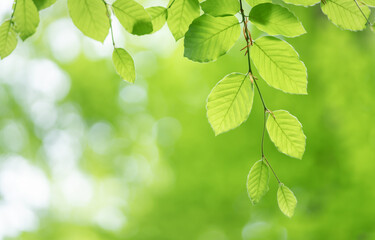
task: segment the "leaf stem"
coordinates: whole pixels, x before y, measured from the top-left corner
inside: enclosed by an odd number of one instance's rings
[[[278,177],[276,173],[273,169],[269,162],[268,161],[264,155],[263,158],[263,159],[267,164],[270,168],[272,172],[279,184],[283,184],[282,183]]]
[[[109,4],[104,0],[103,1],[104,5],[105,3],[107,14],[109,21],[111,34],[112,42],[113,47],[116,48],[115,43],[113,31],[112,22],[111,15],[109,10],[110,4]]]

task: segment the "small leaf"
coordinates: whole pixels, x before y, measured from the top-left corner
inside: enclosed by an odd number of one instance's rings
[[[41,10],[49,7],[55,3],[57,1],[55,0],[33,0],[34,3],[38,10]]]
[[[280,184],[278,189],[277,196],[278,204],[280,209],[284,214],[290,218],[294,215],[295,209],[297,204],[297,200],[295,196],[291,190],[283,184]]]
[[[260,200],[267,192],[269,189],[268,185],[269,179],[269,170],[267,164],[262,160],[258,160],[252,167],[248,175],[247,182],[247,191],[252,204],[257,204]]]
[[[363,14],[357,6],[354,0],[325,0],[325,3],[321,2],[321,9],[334,24],[344,29],[356,31],[363,30],[366,26],[367,20],[370,14],[370,9],[359,1],[358,2]],[[366,19],[363,15],[364,14],[366,17]]]
[[[112,6],[114,12],[119,21],[124,28],[130,33],[137,35],[143,35],[148,34],[153,32],[153,28],[150,15],[147,12],[142,5],[133,0],[117,0]]]
[[[240,6],[238,0],[206,0],[205,2],[201,3],[202,8],[204,12],[213,16],[219,17],[220,16],[229,16],[234,15],[240,11]]]
[[[200,13],[200,6],[198,0],[170,0],[174,1],[172,5],[168,10],[168,16],[167,23],[170,30],[176,41],[182,38],[188,30],[189,26],[195,18],[199,17]]]
[[[253,87],[248,76],[240,73],[231,73],[218,82],[209,95],[207,102],[207,116],[216,136],[222,133],[237,127],[245,121],[247,120],[251,110],[253,102]]]
[[[151,7],[146,9],[147,13],[150,15],[153,27],[153,32],[155,32],[159,30],[163,27],[166,22],[167,18],[167,9],[163,7],[159,7],[159,6],[157,7]]]
[[[303,132],[301,124],[296,117],[292,115],[288,112],[284,110],[275,111],[268,116],[267,124],[266,125],[270,138],[280,152],[295,158],[302,159],[305,149],[306,141],[306,137]]]
[[[2,59],[6,57],[11,54],[12,51],[16,48],[17,44],[17,35],[10,21],[8,20],[3,23],[0,27],[0,58]]]
[[[270,3],[264,3],[256,6],[252,8],[249,15],[249,19],[256,27],[262,31],[266,32],[271,35],[283,35],[287,37],[295,37],[304,34],[306,32],[302,24],[292,12],[282,6]]]
[[[215,17],[205,14],[193,21],[189,28],[189,30],[186,34],[184,44],[185,49],[184,52],[184,56],[194,61],[201,62],[207,62],[215,60],[226,53],[234,44],[237,40],[241,32],[238,20],[235,16],[221,17]]]
[[[298,54],[289,44],[284,41],[274,37],[266,36],[257,39],[251,49],[251,57],[253,62],[262,78],[271,86],[288,93],[301,94],[307,94],[307,75],[306,68],[302,61],[300,61]]]
[[[25,40],[36,32],[37,27],[39,23],[39,13],[33,1],[31,0],[17,0],[13,20],[16,32],[18,32],[22,40]]]
[[[312,6],[320,2],[320,0],[283,0],[285,3],[292,4],[300,6]]]
[[[91,38],[100,42],[104,42],[105,39],[108,34],[110,26],[106,6],[102,0],[68,0],[68,6],[69,12],[73,22],[78,29],[85,35]]]
[[[115,48],[112,57],[113,61],[116,71],[121,77],[123,79],[131,83],[134,83],[135,79],[135,69],[134,62],[132,58],[128,52],[125,49],[121,48]]]
[[[273,1],[271,0],[246,0],[250,6],[254,7],[255,6],[259,4],[266,3],[270,3]]]

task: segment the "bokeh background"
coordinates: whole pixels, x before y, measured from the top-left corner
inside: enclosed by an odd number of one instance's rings
[[[308,33],[300,37],[286,40],[293,45],[308,68],[308,96],[288,95],[269,87],[261,79],[259,83],[269,109],[287,109],[302,122],[307,139],[307,148],[302,161],[290,158],[278,152],[267,137],[265,143],[265,150],[269,160],[283,182],[293,190],[299,200],[295,215],[291,220],[279,211],[276,200],[277,182],[271,175],[270,191],[258,205],[252,207],[246,192],[246,178],[251,165],[260,158],[260,142],[263,118],[261,104],[257,95],[250,118],[241,127],[215,138],[206,118],[205,102],[211,88],[225,75],[232,72],[246,72],[247,61],[240,50],[246,44],[242,38],[228,54],[214,63],[198,64],[183,58],[183,41],[175,42],[166,26],[154,35],[139,37],[126,33],[117,22],[113,23],[117,45],[126,47],[135,59],[137,74],[136,85],[127,84],[117,76],[111,61],[111,39],[107,38],[103,45],[82,35],[69,19],[65,0],[58,0],[56,4],[41,12],[41,22],[36,34],[25,42],[20,43],[13,54],[0,62],[0,239],[45,240],[168,240],[339,239],[375,239],[375,126],[375,34],[369,31],[351,32],[338,29],[321,13],[319,6],[307,8],[289,6],[303,22]],[[0,0],[0,21],[9,18],[13,0]],[[167,1],[141,1],[146,6],[167,5]],[[261,33],[252,28],[253,37]]]

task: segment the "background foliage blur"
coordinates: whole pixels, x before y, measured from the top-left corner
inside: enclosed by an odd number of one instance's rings
[[[373,124],[375,111],[375,35],[369,31],[357,32],[342,31],[330,23],[317,6],[308,8],[289,6],[303,22],[308,33],[298,38],[286,40],[293,44],[308,68],[309,80],[307,96],[289,95],[268,87],[263,81],[258,81],[271,110],[287,109],[302,121],[307,139],[306,152],[302,161],[287,157],[277,151],[267,137],[265,147],[269,160],[281,178],[295,193],[299,201],[295,216],[289,220],[279,211],[276,200],[277,181],[271,176],[269,192],[257,206],[252,206],[246,194],[246,177],[251,165],[260,158],[260,142],[263,111],[257,95],[249,121],[234,131],[215,137],[206,119],[205,100],[211,88],[225,75],[232,72],[245,72],[247,62],[240,50],[244,45],[244,40],[240,40],[229,54],[210,64],[197,64],[183,58],[182,40],[177,43],[166,29],[149,36],[138,37],[125,33],[119,24],[115,21],[115,39],[120,46],[126,46],[135,59],[137,74],[136,84],[130,85],[120,80],[112,67],[110,37],[102,45],[81,35],[68,17],[66,1],[58,0],[56,4],[41,12],[41,22],[36,35],[19,45],[14,53],[0,63],[0,239],[43,240],[95,240],[126,239],[149,240],[306,239],[375,239],[375,196],[374,171],[375,128]],[[10,16],[12,0],[1,0],[0,5],[0,21]],[[142,2],[146,6],[159,5],[166,6],[167,1],[150,0]],[[252,34],[258,36],[257,30],[253,27]]]

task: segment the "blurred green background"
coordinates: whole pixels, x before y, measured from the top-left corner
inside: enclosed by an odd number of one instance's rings
[[[85,37],[75,28],[67,13],[66,1],[58,0],[56,4],[41,12],[41,22],[36,35],[19,45],[14,53],[0,63],[0,239],[45,240],[166,240],[341,239],[375,239],[375,126],[375,34],[369,31],[351,32],[338,29],[321,13],[319,6],[307,8],[289,6],[303,22],[308,33],[300,37],[286,40],[293,45],[308,68],[308,96],[289,95],[271,88],[261,79],[259,83],[268,106],[272,110],[287,109],[302,122],[307,139],[306,151],[302,161],[290,158],[278,152],[267,137],[265,143],[265,150],[269,160],[283,182],[293,190],[298,200],[295,216],[290,220],[279,211],[276,199],[277,181],[271,176],[270,191],[258,205],[252,206],[246,194],[246,178],[251,165],[260,158],[260,142],[263,120],[263,110],[257,94],[250,118],[241,127],[215,138],[206,118],[205,102],[211,88],[228,73],[247,71],[247,62],[240,49],[246,44],[242,38],[229,53],[214,63],[198,64],[183,58],[183,40],[176,43],[165,25],[161,31],[149,36],[139,37],[129,35],[115,22],[115,37],[118,45],[125,46],[135,59],[137,72],[136,85],[124,83],[116,74],[111,61],[111,39],[107,39],[103,45]],[[0,0],[0,21],[10,16],[12,0]],[[167,1],[143,1],[144,6],[161,5],[166,7]],[[256,38],[260,33],[253,27],[252,33]]]

